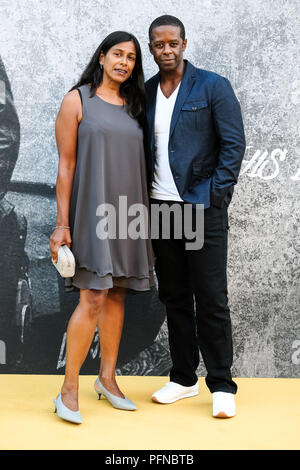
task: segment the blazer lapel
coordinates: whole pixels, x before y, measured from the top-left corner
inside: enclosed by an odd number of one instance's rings
[[[195,69],[191,63],[184,59],[186,66],[184,74],[182,78],[180,86],[174,108],[171,121],[170,128],[169,139],[173,132],[179,116],[182,106],[186,99],[191,89],[195,79],[196,74]]]
[[[185,60],[186,66],[184,74],[182,78],[176,101],[175,103],[171,121],[169,139],[173,132],[179,116],[182,106],[186,99],[193,85],[196,75],[196,71],[193,65],[189,61]],[[147,113],[148,127],[151,153],[153,156],[154,148],[154,125],[156,102],[157,88],[159,83],[160,77],[159,71],[153,78],[150,86],[147,91]]]

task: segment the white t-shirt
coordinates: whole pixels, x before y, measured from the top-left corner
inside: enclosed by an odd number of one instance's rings
[[[155,117],[154,127],[155,147],[156,159],[154,171],[154,177],[151,194],[150,193],[151,198],[156,199],[176,201],[182,201],[175,184],[169,163],[169,155],[168,150],[170,126],[172,116],[175,103],[180,85],[180,82],[177,87],[170,96],[169,98],[166,98],[161,89],[160,84],[158,86],[157,91]]]

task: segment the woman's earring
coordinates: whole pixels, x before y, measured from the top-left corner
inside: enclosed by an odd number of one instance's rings
[[[100,65],[99,63],[100,67],[101,73],[103,68],[102,64],[101,63]]]

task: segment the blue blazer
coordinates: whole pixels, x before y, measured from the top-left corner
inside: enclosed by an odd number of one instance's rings
[[[171,121],[169,139],[169,161],[174,180],[180,196],[184,201],[194,204],[204,204],[204,208],[208,208],[211,204],[220,208],[229,205],[239,173],[246,146],[240,104],[234,93],[229,80],[215,73],[194,67],[189,61],[185,60],[186,68],[180,86],[175,104]],[[148,149],[146,153],[149,191],[153,181],[155,161],[154,124],[156,101],[156,95],[160,77],[158,73],[146,82],[148,137]]]

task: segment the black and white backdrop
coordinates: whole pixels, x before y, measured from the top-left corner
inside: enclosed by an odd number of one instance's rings
[[[185,56],[196,66],[214,71],[229,78],[240,101],[244,118],[247,146],[240,176],[229,211],[230,227],[228,269],[229,294],[234,340],[234,375],[242,377],[300,377],[299,263],[300,249],[299,232],[300,132],[299,7],[297,0],[197,0],[166,0],[162,2],[130,0],[65,0],[1,0],[0,57],[0,373],[63,373],[65,361],[65,333],[67,323],[78,301],[78,293],[65,293],[62,280],[52,264],[49,252],[49,238],[56,221],[55,185],[58,160],[54,132],[55,119],[63,96],[76,81],[96,48],[107,34],[115,30],[128,30],[136,35],[142,46],[145,77],[149,77],[158,71],[147,49],[147,29],[154,18],[167,13],[179,17],[186,26],[188,44]],[[144,375],[167,375],[170,366],[164,306],[158,301],[156,286],[149,292],[127,297],[125,322],[118,362],[117,374]],[[99,342],[97,332],[81,373],[97,374],[99,359]],[[199,375],[206,374],[202,362],[198,370]]]

